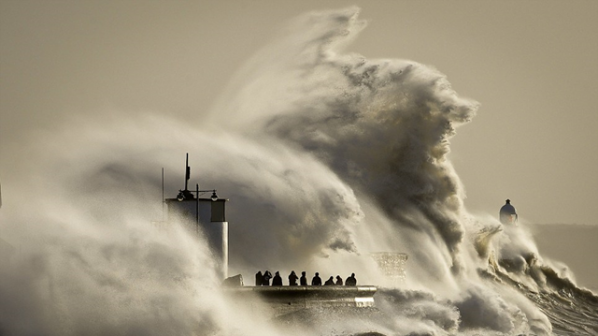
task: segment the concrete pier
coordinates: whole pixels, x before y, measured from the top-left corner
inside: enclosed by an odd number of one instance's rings
[[[265,303],[273,309],[273,316],[281,315],[308,308],[353,307],[374,307],[374,295],[378,289],[374,286],[285,286],[281,287],[263,286],[243,286],[245,287],[228,288],[224,289],[226,293],[242,300],[247,299],[259,299]]]

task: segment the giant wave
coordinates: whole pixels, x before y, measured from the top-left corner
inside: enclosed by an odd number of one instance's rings
[[[447,156],[456,128],[473,120],[479,103],[459,97],[441,72],[413,61],[388,59],[370,60],[343,50],[366,24],[358,18],[358,8],[347,9],[309,14],[296,19],[277,40],[249,60],[209,115],[198,115],[196,122],[182,123],[166,115],[150,114],[135,120],[116,114],[110,119],[77,120],[53,134],[34,134],[24,147],[38,159],[19,167],[20,175],[14,176],[12,196],[27,203],[6,200],[2,209],[4,245],[10,246],[10,257],[2,259],[0,290],[0,333],[4,335],[132,334],[155,335],[282,335],[590,335],[598,333],[598,297],[558,272],[540,255],[525,225],[503,228],[496,218],[475,216],[466,211],[464,187]],[[340,274],[357,272],[361,282],[381,285],[375,310],[315,310],[275,319],[220,295],[213,265],[204,241],[190,236],[179,227],[165,228],[148,223],[160,216],[158,167],[165,166],[167,172],[179,171],[179,160],[187,151],[202,183],[218,188],[219,194],[231,199],[231,271],[249,275],[260,269],[328,271]],[[368,254],[381,251],[402,252],[410,255],[407,281],[399,285],[385,280]],[[180,186],[176,176],[167,176],[167,186],[174,191]],[[35,198],[28,192],[35,183]]]

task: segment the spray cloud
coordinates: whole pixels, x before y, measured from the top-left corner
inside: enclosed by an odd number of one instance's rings
[[[204,241],[192,238],[176,227],[165,229],[148,224],[161,216],[159,201],[149,206],[159,191],[159,167],[164,166],[167,172],[181,171],[179,163],[185,152],[191,152],[190,162],[201,181],[231,200],[229,218],[231,225],[231,269],[249,276],[259,269],[326,271],[342,274],[358,270],[362,283],[380,280],[371,260],[364,261],[370,252],[397,251],[410,254],[410,289],[381,291],[380,308],[387,316],[364,322],[368,329],[387,333],[444,334],[459,332],[459,327],[511,333],[532,331],[538,334],[550,332],[550,324],[536,308],[528,305],[521,295],[480,278],[478,269],[490,256],[491,241],[498,231],[492,231],[480,255],[470,236],[477,228],[463,205],[464,191],[447,155],[455,128],[473,119],[479,104],[457,96],[442,73],[416,62],[400,60],[368,60],[359,55],[345,53],[343,49],[366,24],[357,18],[357,8],[309,14],[295,20],[279,39],[250,59],[209,117],[198,116],[206,126],[198,127],[151,114],[139,119],[88,120],[72,123],[64,133],[32,136],[28,150],[39,154],[39,163],[19,167],[20,174],[11,184],[22,186],[40,182],[42,192],[27,206],[6,200],[2,213],[4,237],[18,252],[2,270],[0,329],[25,334],[121,333],[126,334],[207,334],[211,332],[279,334],[278,328],[242,309],[230,311],[227,300],[212,290],[218,285]],[[180,181],[167,177],[167,190],[180,189]],[[13,188],[12,194],[26,200],[27,193]],[[314,326],[315,333],[327,333],[329,326]],[[360,329],[349,323],[337,323],[348,328]],[[29,323],[19,318],[27,310]],[[409,312],[398,309],[409,303]]]

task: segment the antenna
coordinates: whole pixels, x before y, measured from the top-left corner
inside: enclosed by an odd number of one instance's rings
[[[165,221],[165,207],[166,203],[165,198],[165,194],[164,190],[165,190],[164,184],[165,170],[163,166],[162,168],[162,221]]]
[[[188,181],[190,178],[190,169],[188,161],[188,152],[186,155],[186,167],[185,182],[185,186],[184,190],[179,190],[179,194],[177,196],[177,200],[181,201],[186,200],[190,200],[194,199],[193,193],[192,192],[188,190]]]
[[[183,190],[187,191],[188,189],[188,181],[190,178],[190,168],[188,162],[188,152],[186,155],[186,172],[185,185],[185,189]]]

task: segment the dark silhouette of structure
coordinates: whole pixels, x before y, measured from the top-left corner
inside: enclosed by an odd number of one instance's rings
[[[283,286],[282,279],[280,276],[278,271],[276,271],[272,282],[272,286]]]
[[[336,281],[335,285],[339,286],[343,286],[343,282],[342,278],[338,275],[336,277]]]
[[[255,286],[262,286],[263,284],[263,276],[261,272],[262,271],[258,271],[255,276]]]
[[[307,286],[307,282],[306,273],[304,270],[302,273],[302,275],[300,279],[300,285],[303,286]]]
[[[228,248],[229,244],[228,233],[228,223],[226,219],[225,207],[228,200],[220,198],[216,193],[216,189],[204,190],[199,190],[199,184],[196,184],[195,190],[189,190],[188,186],[190,178],[190,168],[188,160],[189,155],[187,153],[186,160],[186,168],[184,190],[179,190],[179,194],[174,198],[163,198],[166,214],[166,222],[173,223],[182,220],[186,228],[193,231],[197,234],[205,237],[214,260],[217,267],[217,276],[225,280],[228,276]],[[202,197],[201,195],[212,191],[212,196],[208,198]],[[162,187],[164,196],[164,181]]]
[[[269,286],[270,284],[270,279],[272,278],[272,274],[267,270],[264,272],[262,285],[265,286]]]
[[[501,207],[499,214],[499,218],[501,223],[504,224],[516,224],[518,217],[515,207],[510,204],[510,199],[506,199],[506,204]]]
[[[224,287],[235,288],[244,286],[243,278],[241,274],[240,274],[233,276],[229,277],[224,280],[223,279],[222,286]]]
[[[292,271],[289,276],[288,278],[289,280],[289,286],[297,286],[297,282],[298,278],[294,271]]]
[[[357,285],[357,281],[353,272],[350,277],[347,278],[345,282],[345,286],[355,286]]]
[[[329,276],[331,277],[323,284],[326,286],[334,285],[334,280],[333,276]]]
[[[315,275],[312,280],[311,285],[314,286],[320,286],[322,285],[322,281],[320,277],[318,272],[316,272]]]

